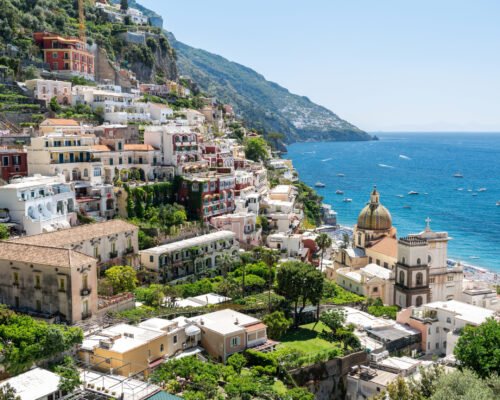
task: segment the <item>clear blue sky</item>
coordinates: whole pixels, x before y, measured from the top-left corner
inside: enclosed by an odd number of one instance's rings
[[[163,15],[165,28],[171,31],[183,42],[218,54],[252,68],[295,93],[307,96],[312,100],[331,109],[342,117],[368,131],[420,130],[425,131],[500,131],[500,0],[300,0],[181,0],[138,0],[142,4]]]

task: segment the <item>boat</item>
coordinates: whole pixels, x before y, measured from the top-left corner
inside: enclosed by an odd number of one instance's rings
[[[339,195],[345,194],[344,193],[344,191],[340,190],[336,190],[336,194]]]
[[[488,190],[485,188],[480,188],[479,187],[478,192],[484,192]]]
[[[453,177],[458,178],[464,178],[464,176],[460,173],[458,172],[454,174]]]
[[[320,188],[324,188],[327,186],[323,183],[318,181],[318,182],[315,183],[315,187]]]
[[[477,193],[473,193],[472,196],[477,196]]]
[[[467,192],[472,192],[472,189],[467,189]]]
[[[411,206],[409,205],[404,205],[403,208],[406,209],[411,209]]]
[[[457,191],[462,191],[465,189],[463,188],[457,188]]]
[[[340,177],[345,177],[345,174],[341,173],[338,173],[337,176]]]
[[[397,197],[402,198],[404,198],[404,195],[400,194],[398,194]]]
[[[419,193],[415,191],[412,191],[408,192],[408,195],[418,195]]]
[[[500,206],[500,201],[497,201],[496,204],[496,206]]]
[[[478,256],[470,256],[469,259],[480,259],[480,257]]]
[[[345,198],[344,197],[343,202],[348,203],[352,202],[352,199],[350,198]]]

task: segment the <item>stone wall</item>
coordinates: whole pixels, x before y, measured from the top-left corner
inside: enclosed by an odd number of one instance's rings
[[[368,359],[368,354],[364,351],[353,353],[341,358],[336,358],[326,362],[321,362],[310,366],[304,367],[290,371],[290,374],[298,385],[306,387],[315,395],[315,400],[344,400],[346,392],[346,377],[351,368],[356,365],[365,364]]]

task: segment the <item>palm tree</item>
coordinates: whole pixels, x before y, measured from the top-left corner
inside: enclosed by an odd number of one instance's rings
[[[332,246],[332,240],[330,236],[325,233],[320,233],[322,234],[319,234],[315,241],[318,247],[321,251],[320,272],[323,272],[323,261],[325,250]]]
[[[260,257],[263,262],[268,266],[269,270],[268,294],[268,304],[269,312],[271,312],[271,287],[274,280],[274,267],[279,260],[279,255],[276,251],[269,249],[265,248],[261,248],[260,253]]]

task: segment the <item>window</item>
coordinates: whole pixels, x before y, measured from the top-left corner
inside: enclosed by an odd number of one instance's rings
[[[175,345],[178,341],[178,339],[177,335],[174,335],[173,338],[173,342]]]
[[[58,57],[58,54],[55,52],[52,53],[52,58],[55,59]]]
[[[399,276],[399,283],[403,285],[404,285],[405,277],[405,275],[403,271],[400,271]]]
[[[98,259],[99,257],[99,248],[96,244],[94,247],[94,258]]]
[[[35,278],[35,288],[40,288],[41,286],[41,279],[40,275],[36,275]]]
[[[429,254],[428,256],[428,263],[430,264],[432,260],[431,256]]]
[[[419,307],[423,304],[423,300],[421,296],[417,296],[416,301],[416,306]]]
[[[430,285],[431,284],[435,283],[435,278],[430,278],[429,281]]]
[[[236,347],[240,345],[240,337],[236,336],[237,337],[232,337],[231,340],[231,347]]]
[[[154,262],[154,256],[152,255],[151,254],[149,258],[150,262]]]
[[[389,267],[388,263],[386,262],[384,262],[384,266],[383,264],[384,268],[388,269]]]
[[[3,166],[9,166],[9,157],[7,156],[5,156],[1,159],[3,160],[2,162]]]
[[[164,344],[161,344],[160,347],[160,352],[163,352],[164,350]]]
[[[373,293],[377,293],[378,291],[378,287],[374,287],[373,289]]]
[[[95,168],[94,171],[94,177],[100,177],[101,175],[101,168]]]
[[[59,281],[59,290],[61,291],[65,291],[65,280],[64,278],[60,278]]]
[[[369,257],[369,262],[370,264],[374,262],[373,261],[372,257]]]
[[[439,349],[439,342],[436,342],[435,347],[437,349]]]
[[[13,282],[14,280],[13,284],[15,285],[18,285],[19,283],[19,276],[18,272],[14,272],[13,275]]]
[[[423,274],[420,272],[416,274],[416,285],[419,286],[423,285]]]
[[[446,322],[451,324],[451,318],[449,317],[447,317]]]
[[[406,263],[405,257],[402,257],[402,259],[401,263],[404,264]]]
[[[15,307],[18,308],[20,307],[20,303],[19,298],[18,296],[15,296]]]
[[[378,258],[376,261],[376,264],[380,266],[380,261]]]
[[[447,341],[444,341],[443,344],[443,348],[446,349],[447,345]]]
[[[454,280],[454,276],[452,275],[451,275],[447,277],[447,281],[449,281],[449,282]]]
[[[13,165],[20,165],[20,156],[13,156]]]
[[[437,325],[436,329],[436,333],[439,333],[439,328]]]
[[[428,350],[430,350],[431,345],[429,341],[428,346]]]
[[[417,265],[420,265],[421,263],[421,259],[419,258],[417,258]]]
[[[429,335],[432,334],[431,329],[431,327],[428,328],[428,333]]]
[[[41,302],[40,300],[36,300],[36,309],[39,313],[41,310]]]
[[[82,278],[82,285],[83,289],[88,289],[88,275],[86,274],[84,274]]]
[[[113,158],[110,158],[109,161],[109,165],[113,165],[114,163],[114,162]]]
[[[118,142],[118,150],[121,151],[122,149],[122,143],[120,142]]]

